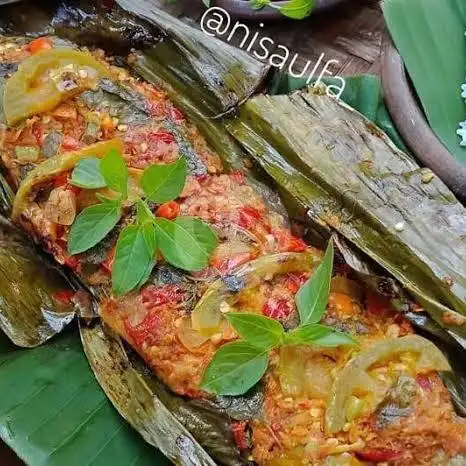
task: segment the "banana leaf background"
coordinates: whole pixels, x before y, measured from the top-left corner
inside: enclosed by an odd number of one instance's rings
[[[84,353],[77,328],[73,327],[63,334],[35,349],[21,349],[12,345],[4,334],[0,332],[0,437],[28,464],[33,466],[52,465],[83,466],[87,465],[142,466],[147,464],[163,466],[171,464],[158,450],[150,446],[121,418],[96,381]],[[404,146],[389,117],[382,98],[379,79],[372,76],[355,76],[347,79],[347,86],[342,99],[386,131],[400,148]],[[273,94],[289,93],[302,87],[306,82],[281,74],[275,74],[269,84],[269,92]]]

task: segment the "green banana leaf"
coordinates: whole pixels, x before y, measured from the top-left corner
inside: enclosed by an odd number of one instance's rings
[[[466,29],[466,5],[464,0],[384,0],[382,4],[386,22],[394,42],[406,65],[408,72],[431,127],[443,143],[459,162],[466,164],[466,148],[460,146],[460,140],[456,133],[460,121],[466,120],[466,107],[462,98],[460,87],[465,82],[466,72],[466,41],[464,36]]]
[[[171,463],[158,451],[146,443],[116,412],[96,381],[84,354],[77,330],[74,328],[45,345],[33,350],[27,350],[14,347],[0,332],[0,437],[30,466],[105,466],[152,465],[167,466]]]

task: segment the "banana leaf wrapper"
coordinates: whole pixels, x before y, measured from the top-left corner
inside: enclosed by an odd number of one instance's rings
[[[131,356],[114,335],[107,335],[98,327],[88,329],[83,327],[81,331],[87,355],[100,383],[114,404],[123,416],[130,421],[149,443],[159,446],[174,461],[180,464],[215,464],[204,455],[205,453],[181,425],[177,424],[177,419],[196,433],[195,437],[201,442],[209,446],[209,437],[214,446],[216,460],[224,464],[242,464],[244,461],[229,441],[231,436],[226,428],[227,423],[222,426],[214,423],[210,427],[208,423],[218,416],[204,406],[202,415],[191,405],[185,406],[182,399],[175,397],[169,392],[155,379],[144,371],[139,360]],[[169,426],[177,435],[175,444],[166,445],[164,437],[159,437],[164,434],[163,426]],[[223,148],[235,147],[235,157],[233,161],[239,162],[241,155],[238,147],[222,132]],[[142,404],[147,414],[137,419],[134,414],[138,413],[136,405]],[[218,124],[209,121],[204,124],[213,131],[220,128]],[[222,441],[215,437],[220,433],[225,436]],[[169,413],[163,407],[169,407]],[[202,436],[206,432],[207,438]]]
[[[308,219],[319,228],[337,232],[394,276],[437,321],[465,345],[466,329],[463,317],[466,313],[466,244],[464,240],[466,229],[466,210],[441,181],[419,167],[411,157],[398,150],[387,136],[363,116],[348,106],[326,95],[322,88],[295,93],[289,96],[258,96],[251,99],[240,109],[239,116],[227,123],[230,132],[275,182],[277,186],[295,205],[300,204]]]
[[[0,327],[15,345],[28,348],[40,345],[59,333],[73,320],[75,313],[72,307],[60,305],[53,296],[57,293],[72,290],[71,286],[64,273],[51,263],[49,259],[41,254],[29,238],[20,230],[1,216],[0,219]]]
[[[144,369],[142,364],[134,358],[129,360],[125,349],[118,339],[119,351],[115,348],[115,336],[106,338],[105,334],[99,331],[98,337],[88,327],[83,327],[82,332],[84,345],[92,368],[103,388],[122,416],[134,426],[148,442],[159,447],[174,461],[179,464],[215,464],[198,442],[205,446],[212,458],[223,464],[232,465],[244,464],[244,460],[236,446],[230,428],[231,419],[252,418],[252,409],[257,410],[260,403],[260,394],[254,393],[251,400],[238,399],[233,401],[217,400],[204,403],[187,402],[182,398],[174,395]],[[28,195],[35,186],[42,184],[64,172],[70,170],[83,157],[104,155],[93,147],[86,152],[62,154],[45,161],[32,170],[23,182],[16,197],[13,217],[18,219],[28,201]],[[237,166],[243,154],[238,144],[222,129],[219,147],[228,165],[227,155],[232,166]],[[203,116],[196,121],[203,121],[206,127],[216,132],[220,127],[219,123],[208,119]],[[187,151],[192,151],[186,138],[181,132],[176,134],[177,142]],[[146,406],[150,403],[153,409],[147,409],[146,415],[142,415],[139,406]],[[279,200],[271,192],[267,192],[272,199],[271,204],[279,205]],[[102,345],[113,345],[111,353],[102,351]],[[167,442],[167,430],[172,431],[174,442]],[[105,296],[105,290],[92,290],[99,296]],[[180,423],[180,422],[194,433],[193,438]],[[129,371],[122,376],[121,367]],[[265,193],[266,189],[262,184],[257,183]],[[109,380],[109,372],[114,375]],[[130,379],[129,385],[124,383]]]
[[[178,92],[190,96],[190,100],[209,117],[217,117],[228,112],[247,99],[260,87],[269,70],[269,66],[258,61],[245,52],[207,35],[203,31],[188,27],[168,14],[156,8],[150,0],[143,0],[136,2],[128,0],[118,0],[118,4],[127,11],[145,19],[163,30],[168,40],[162,40],[157,46],[143,51],[150,62],[149,66],[162,80]]]

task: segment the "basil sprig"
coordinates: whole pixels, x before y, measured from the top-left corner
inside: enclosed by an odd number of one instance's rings
[[[121,230],[116,246],[112,272],[112,285],[114,294],[118,296],[140,287],[147,281],[156,262],[157,252],[161,254],[167,262],[183,270],[192,271],[202,270],[208,263],[211,254],[218,244],[217,236],[208,224],[197,218],[189,217],[180,217],[173,221],[162,218],[156,218],[147,204],[142,198],[137,202],[137,212],[135,222],[126,226]],[[73,170],[71,183],[85,189],[96,189],[106,186],[120,195],[114,200],[101,195],[97,195],[101,203],[84,209],[77,217],[70,230],[68,245],[68,250],[71,255],[82,253],[98,244],[120,222],[123,211],[123,203],[128,201],[128,169],[122,156],[117,151],[111,151],[103,159],[89,158],[81,160]],[[144,172],[141,181],[141,186],[147,199],[158,204],[176,199],[184,189],[187,173],[186,161],[181,158],[170,164],[149,166]]]
[[[291,332],[286,332],[281,323],[265,316],[248,313],[237,313],[233,312],[225,314],[229,322],[242,339],[238,341],[224,345],[216,352],[205,372],[201,386],[204,390],[221,395],[239,396],[245,393],[261,380],[267,368],[269,354],[272,349],[286,345],[314,345],[324,347],[337,347],[343,345],[354,345],[358,342],[349,334],[337,331],[330,327],[318,323],[322,318],[327,308],[332,274],[334,252],[332,242],[330,242],[323,259],[311,277],[300,289],[295,298],[300,317],[300,325]]]

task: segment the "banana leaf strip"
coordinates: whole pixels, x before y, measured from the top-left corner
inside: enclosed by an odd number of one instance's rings
[[[14,199],[14,195],[13,191],[3,175],[0,173],[0,215],[6,217],[10,216],[13,203]]]
[[[73,320],[75,313],[72,308],[64,309],[56,302],[53,295],[58,292],[71,290],[70,284],[62,272],[41,254],[27,236],[8,221],[0,216],[0,327],[15,345],[28,348],[40,345],[59,333]]]
[[[118,336],[98,323],[91,327],[80,326],[81,337],[86,355],[98,381],[109,398],[119,412],[142,436],[150,444],[157,447],[176,464],[184,466],[207,466],[216,464],[209,454],[222,464],[234,466],[244,464],[239,452],[235,446],[229,426],[229,417],[220,414],[206,405],[198,405],[173,394],[147,370],[143,363],[134,358],[129,357]],[[201,447],[198,441],[207,449]]]
[[[340,98],[347,104],[359,112],[375,124],[387,134],[399,149],[407,153],[407,149],[400,135],[396,129],[385,105],[383,97],[381,82],[379,77],[371,75],[358,75],[345,77],[345,88]],[[307,87],[308,78],[297,78],[282,72],[275,72],[268,84],[268,94],[275,95],[291,94],[293,92]],[[340,86],[341,84],[337,78],[330,77],[326,77],[320,80],[327,86]]]
[[[392,274],[442,326],[448,328],[465,347],[466,325],[448,325],[451,312],[466,315],[466,245],[463,240],[466,229],[466,210],[440,180],[435,178],[426,183],[422,183],[422,170],[410,157],[398,150],[386,135],[360,114],[346,105],[326,95],[322,89],[313,89],[288,96],[260,96],[252,98],[241,108],[240,117],[227,123],[230,132],[288,195],[300,206],[307,209],[307,217],[314,225],[330,227]]]
[[[160,10],[149,0],[135,2],[128,0],[120,0],[116,2],[124,9],[154,24],[164,32],[165,38],[155,46],[144,51],[146,61],[145,66],[149,68],[177,92],[189,95],[193,102],[209,117],[216,117],[233,109],[248,98],[257,90],[268,73],[269,66],[258,61],[245,52],[219,40],[208,36],[202,31],[187,25]]]

